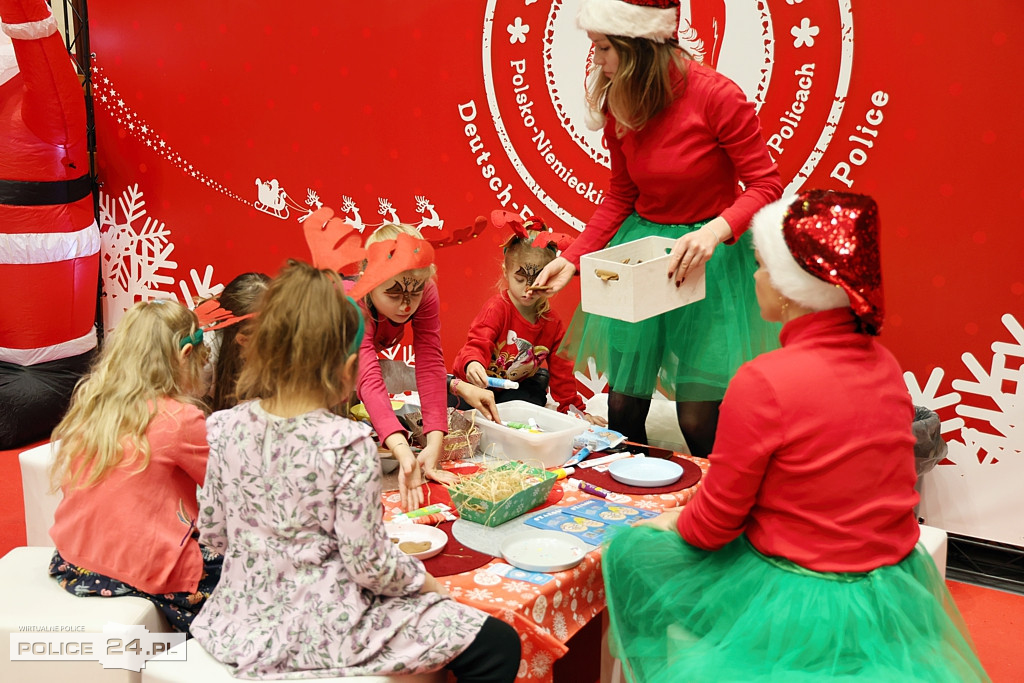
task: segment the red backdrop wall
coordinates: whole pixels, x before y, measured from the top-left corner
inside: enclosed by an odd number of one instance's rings
[[[319,202],[370,227],[387,219],[419,224],[429,238],[451,241],[477,217],[499,207],[534,211],[558,230],[573,231],[585,224],[608,179],[600,139],[582,126],[582,96],[589,44],[572,22],[577,2],[552,0],[398,1],[321,3],[301,7],[260,0],[244,5],[187,1],[171,4],[91,0],[90,7],[107,285],[106,317],[111,326],[131,301],[168,292],[180,297],[206,293],[245,270],[277,271],[285,257],[308,258],[298,219]],[[795,0],[737,3],[694,0],[683,5],[704,60],[736,80],[757,103],[764,132],[789,188],[826,187],[871,193],[880,203],[888,316],[882,338],[905,367],[915,402],[940,410],[951,458],[924,482],[928,521],[964,533],[1024,545],[1024,517],[1007,484],[1024,473],[1024,406],[1018,381],[1024,350],[1021,210],[1024,206],[1024,178],[1018,168],[1024,145],[1017,123],[1024,97],[1015,84],[1024,67],[1024,9],[1007,1],[973,9],[945,0],[927,6]],[[438,250],[446,358],[456,354],[468,324],[498,278],[501,235],[486,231],[477,238]],[[555,310],[567,317],[578,302],[578,291],[555,297]]]

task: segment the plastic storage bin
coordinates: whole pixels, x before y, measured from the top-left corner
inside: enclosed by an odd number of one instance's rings
[[[703,266],[688,274],[680,287],[667,277],[669,253],[675,241],[669,238],[651,236],[582,256],[580,261],[581,305],[584,312],[631,322],[640,321],[705,298],[705,272]]]
[[[497,424],[477,415],[475,423],[483,433],[478,450],[486,454],[509,460],[516,460],[531,464],[541,463],[544,468],[559,467],[572,455],[572,442],[574,437],[587,429],[588,422],[524,401],[515,400],[497,404],[498,413],[503,424]],[[531,418],[535,420],[542,433],[533,433],[508,427],[503,423],[512,422],[528,423]]]

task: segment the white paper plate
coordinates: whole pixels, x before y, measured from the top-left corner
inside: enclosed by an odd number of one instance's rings
[[[418,543],[429,542],[430,546],[426,549],[415,553],[407,552],[411,556],[423,560],[439,554],[444,548],[448,540],[447,534],[442,530],[432,526],[420,524],[405,524],[385,523],[385,529],[390,539],[397,545],[407,542],[414,542]]]
[[[678,480],[683,474],[683,468],[677,462],[656,458],[631,458],[611,462],[608,467],[608,472],[613,478],[622,483],[633,486],[642,487],[657,487],[670,485]]]
[[[530,530],[510,535],[501,543],[501,552],[504,559],[514,566],[527,571],[546,572],[562,571],[573,567],[580,563],[586,554],[586,550],[582,542],[571,535],[556,531],[544,530]]]

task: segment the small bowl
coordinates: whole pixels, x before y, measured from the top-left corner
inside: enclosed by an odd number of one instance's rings
[[[398,524],[389,522],[385,524],[385,529],[393,542],[399,545],[404,542],[429,543],[429,547],[424,550],[414,553],[403,551],[407,554],[421,560],[433,557],[442,552],[448,541],[448,535],[442,530],[432,526],[416,524]]]

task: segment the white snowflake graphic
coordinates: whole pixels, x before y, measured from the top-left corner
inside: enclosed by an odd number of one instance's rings
[[[504,589],[508,592],[519,594],[526,592],[531,592],[531,585],[525,582],[516,580],[505,581]]]
[[[801,21],[800,26],[791,28],[791,33],[794,37],[794,48],[806,47],[813,47],[815,42],[814,37],[818,35],[820,31],[819,27],[811,25],[810,19],[805,17]]]
[[[953,392],[939,395],[938,391],[945,373],[942,368],[934,368],[931,373],[924,387],[920,387],[913,373],[909,372],[904,373],[904,379],[910,393],[914,405],[925,407],[937,412],[943,409],[957,404],[960,400],[960,394]],[[941,433],[946,433],[964,427],[964,421],[961,417],[948,420],[942,420],[941,425]]]
[[[470,600],[486,601],[492,599],[492,591],[485,589],[478,589],[474,588],[465,592],[465,597]]]
[[[513,24],[507,25],[507,30],[510,35],[509,40],[510,44],[522,43],[525,44],[526,40],[526,36],[530,30],[530,26],[526,24],[523,24],[521,17],[516,17]]]
[[[182,296],[182,300],[190,309],[194,309],[197,304],[203,300],[220,294],[224,288],[222,283],[212,284],[213,272],[213,265],[207,265],[201,278],[196,269],[190,269],[191,284],[183,279],[178,281]]]
[[[587,373],[578,372],[574,373],[576,380],[592,393],[589,399],[584,396],[584,402],[587,412],[594,414],[605,414],[607,407],[607,397],[603,394],[608,385],[608,379],[607,375],[597,370],[595,358],[591,356],[587,360]],[[591,410],[592,401],[594,405]]]
[[[553,617],[552,631],[556,637],[564,643],[568,639],[568,630],[564,615],[560,613],[555,613]]]
[[[546,677],[550,671],[553,661],[552,655],[545,651],[535,653],[529,664],[530,673],[536,678]]]
[[[113,329],[128,308],[137,302],[159,298],[173,298],[172,294],[160,290],[160,286],[173,284],[173,278],[160,272],[177,268],[177,263],[169,259],[175,247],[169,240],[170,230],[160,221],[146,215],[145,200],[137,184],[125,189],[117,199],[100,191],[101,260],[103,271],[105,297],[103,301],[105,326],[107,330]],[[119,207],[121,220],[117,219]]]
[[[1012,314],[1006,314],[1000,319],[1014,341],[997,341],[991,344],[992,358],[988,370],[972,353],[964,353],[961,358],[972,379],[953,379],[951,385],[955,392],[940,393],[940,386],[945,374],[942,369],[933,369],[923,389],[912,373],[905,374],[905,381],[915,403],[937,411],[954,407],[957,418],[942,421],[941,432],[953,435],[946,438],[949,464],[938,465],[924,477],[921,488],[922,500],[919,513],[927,523],[950,531],[1020,545],[1024,539],[1024,516],[1006,512],[1021,509],[1017,487],[1007,482],[1020,482],[1024,474],[1024,328]]]
[[[136,184],[126,188],[118,198],[100,191],[101,260],[103,271],[103,312],[106,331],[114,329],[126,311],[138,301],[176,298],[174,293],[160,288],[174,283],[174,278],[167,272],[176,270],[178,265],[171,257],[175,247],[171,239],[171,230],[161,221],[147,215],[144,194]],[[193,309],[198,301],[220,293],[224,284],[214,282],[213,266],[207,264],[201,276],[197,269],[189,269],[190,281],[183,279],[178,281],[182,303]]]

